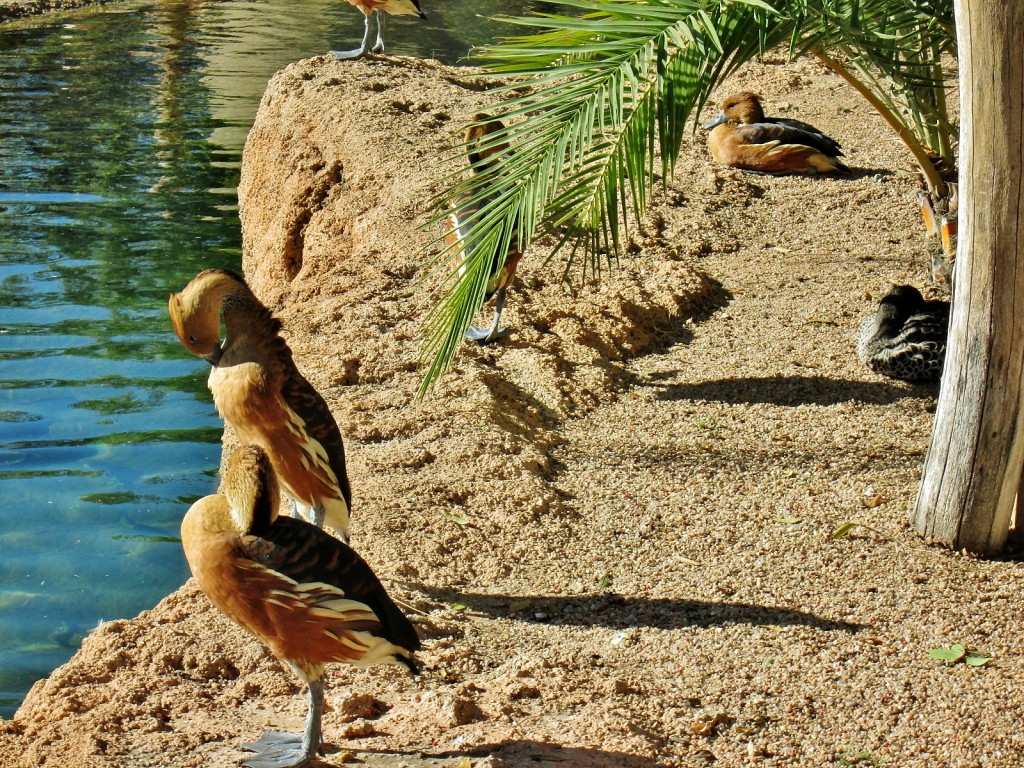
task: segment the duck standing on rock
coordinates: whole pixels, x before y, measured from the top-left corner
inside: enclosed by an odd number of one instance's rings
[[[408,15],[417,16],[422,19],[426,19],[426,15],[422,11],[418,0],[346,0],[352,5],[358,8],[364,15],[364,34],[360,48],[347,51],[330,51],[338,60],[354,60],[362,58],[369,52],[380,53],[384,52],[384,43],[385,13],[392,15]],[[371,14],[375,17],[377,24],[377,37],[373,48],[369,48]]]
[[[849,168],[837,158],[843,155],[839,143],[807,123],[796,120],[765,117],[759,97],[751,92],[743,92],[728,97],[722,102],[720,115],[703,126],[710,132],[708,142],[711,153],[716,162],[736,168],[753,171],[811,173],[848,172]]]
[[[945,301],[926,301],[917,289],[908,285],[899,285],[880,300],[879,310],[863,319],[859,330],[857,352],[859,359],[873,371],[881,375],[914,383],[936,382],[940,380],[945,356],[950,316],[950,303]]]
[[[277,517],[278,489],[271,462],[260,448],[248,445],[232,453],[225,472],[222,492],[198,500],[185,515],[181,529],[183,546],[191,570],[203,592],[219,610],[260,640],[307,685],[309,705],[303,735],[266,731],[258,741],[240,747],[257,754],[243,763],[251,768],[295,768],[306,765],[322,747],[321,719],[324,706],[322,675],[326,662],[341,662],[363,667],[384,664],[403,665],[416,674],[413,652],[421,647],[415,628],[391,599],[368,565],[350,547],[304,521]]]
[[[495,296],[495,314],[489,329],[470,326],[464,337],[484,345],[506,334],[509,329],[499,327],[507,291],[514,279],[517,267],[524,254],[515,231],[508,233],[506,249],[499,247],[507,238],[484,231],[479,221],[480,211],[506,191],[499,188],[481,196],[478,188],[472,193],[460,195],[453,203],[448,219],[448,231],[445,238],[446,245],[453,250],[452,268],[463,274],[466,268],[465,261],[485,236],[491,235],[496,244],[494,252],[490,256],[490,274],[484,297],[485,303]],[[478,179],[496,163],[499,157],[509,152],[509,145],[503,141],[495,143],[487,137],[504,130],[504,123],[484,113],[477,113],[464,134],[469,162],[474,174],[474,179]]]
[[[180,293],[169,296],[169,314],[177,337],[188,350],[213,365],[208,382],[219,414],[233,427],[241,443],[257,445],[267,452],[287,496],[291,499],[293,516],[302,516],[320,527],[327,523],[347,541],[349,537],[351,495],[341,434],[326,402],[296,368],[290,348],[280,334],[281,323],[257,299],[240,276],[228,270],[212,269],[201,272]],[[222,316],[226,332],[222,345],[220,337]]]

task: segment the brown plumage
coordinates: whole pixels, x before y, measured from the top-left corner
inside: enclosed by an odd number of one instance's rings
[[[484,206],[498,198],[505,190],[497,187],[478,197],[481,189],[456,197],[448,220],[448,231],[445,237],[446,246],[453,249],[452,268],[461,272],[465,271],[464,261],[486,234],[483,227],[479,226],[479,215]],[[509,285],[513,282],[518,265],[523,256],[523,251],[516,232],[512,231],[507,235],[508,247],[504,252],[498,246],[490,256],[490,276],[485,291],[485,302],[496,296],[494,317],[489,330],[471,326],[466,333],[466,338],[485,344],[507,333],[508,328],[499,328],[500,319]],[[509,153],[508,142],[493,140],[492,135],[505,129],[503,123],[484,113],[477,113],[464,134],[470,166],[474,173],[474,180],[485,178],[500,156]],[[498,237],[496,242],[500,243],[506,238]]]
[[[201,588],[219,610],[260,639],[278,659],[287,664],[309,687],[309,711],[303,736],[268,731],[258,742],[242,746],[259,754],[245,763],[253,768],[284,768],[305,765],[321,746],[320,720],[323,706],[322,673],[326,662],[341,662],[366,667],[378,664],[401,664],[416,672],[412,653],[421,646],[414,627],[389,597],[369,566],[350,547],[302,520],[276,517],[278,487],[271,463],[260,447],[247,446],[232,453],[225,472],[222,493],[205,497],[191,506],[182,523],[182,541],[188,563]]]
[[[326,522],[348,541],[351,496],[341,434],[325,401],[296,368],[288,345],[280,335],[280,324],[252,293],[241,277],[231,271],[212,269],[198,274],[181,292],[170,296],[169,312],[176,335],[188,350],[212,363],[209,384],[218,412],[235,430],[241,443],[258,445],[267,452],[283,488],[292,501],[293,514],[309,519],[320,527]],[[222,317],[226,334],[223,345],[220,338]]]
[[[743,92],[726,98],[722,103],[722,110],[718,116],[704,126],[710,133],[708,141],[710,151],[716,162],[742,169],[766,172],[807,172],[811,173],[846,172],[850,169],[837,158],[843,155],[838,142],[806,123],[796,120],[765,117],[759,98],[751,92]]]

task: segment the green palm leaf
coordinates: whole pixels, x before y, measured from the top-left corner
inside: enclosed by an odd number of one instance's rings
[[[508,128],[489,137],[496,144],[507,142],[513,151],[471,179],[453,179],[449,188],[431,203],[436,213],[428,225],[438,231],[452,203],[461,198],[484,202],[472,231],[481,232],[468,247],[441,245],[427,272],[437,281],[436,302],[424,320],[422,358],[427,364],[421,395],[429,390],[453,360],[475,312],[481,307],[497,253],[499,266],[510,242],[531,243],[539,233],[555,234],[557,245],[548,260],[567,245],[565,271],[582,255],[584,272],[600,270],[603,261],[619,254],[624,222],[644,213],[657,172],[667,179],[672,174],[690,118],[701,111],[714,88],[740,65],[769,49],[786,43],[796,55],[816,48],[835,51],[870,84],[914,136],[943,130],[944,103],[933,94],[943,86],[934,60],[951,38],[952,0],[749,0],[553,0],[563,11],[503,20],[528,31],[477,51],[477,59],[493,74],[513,81],[497,89]],[[929,149],[939,142],[923,139]]]

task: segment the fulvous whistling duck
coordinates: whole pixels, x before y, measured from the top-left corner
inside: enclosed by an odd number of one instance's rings
[[[417,16],[422,19],[426,19],[426,15],[422,11],[418,0],[346,0],[352,5],[358,8],[364,15],[364,34],[360,48],[347,51],[330,51],[338,60],[353,60],[361,58],[369,51],[380,53],[384,51],[384,43],[383,36],[385,25],[385,18],[383,13],[394,15],[408,15]],[[377,20],[377,38],[373,47],[369,49],[370,29],[370,17],[372,13]]]
[[[825,173],[835,171],[848,172],[849,168],[837,158],[843,155],[838,142],[806,123],[800,121],[778,118],[766,118],[758,96],[747,91],[727,97],[722,103],[722,110],[716,118],[703,126],[710,131],[708,142],[711,153],[716,162],[741,169],[765,172],[812,172]]]
[[[517,267],[524,254],[514,230],[507,237],[507,251],[497,247],[491,258],[491,271],[484,298],[485,303],[495,296],[495,314],[490,328],[484,329],[472,326],[465,333],[465,338],[485,344],[506,334],[509,329],[498,327],[508,288],[514,279]],[[452,267],[461,273],[465,268],[463,262],[484,235],[483,228],[477,225],[477,219],[482,208],[502,194],[503,190],[497,189],[475,199],[476,193],[462,195],[455,199],[448,220],[448,232],[445,238],[447,246],[455,248]],[[509,152],[507,142],[489,143],[488,136],[504,129],[503,123],[484,113],[477,113],[464,134],[470,166],[477,178],[495,164],[500,156]],[[506,238],[500,235],[495,241],[500,245]]]
[[[862,320],[859,331],[857,348],[858,358],[876,373],[892,378],[918,383],[938,381],[941,377],[945,354],[950,316],[950,303],[945,301],[925,301],[920,292],[912,286],[902,285],[896,287],[880,301],[879,309]]]
[[[233,427],[242,443],[258,445],[268,453],[280,482],[291,501],[293,516],[302,516],[320,527],[326,522],[348,541],[351,495],[341,434],[325,401],[295,366],[290,348],[279,333],[281,323],[257,299],[239,275],[227,270],[212,269],[201,272],[180,293],[169,296],[169,314],[177,337],[189,351],[213,365],[208,381],[217,409],[226,422]],[[222,315],[227,335],[222,345],[220,333]]]
[[[308,686],[308,712],[302,736],[267,730],[257,742],[242,745],[242,749],[259,753],[243,764],[252,768],[292,768],[305,765],[322,747],[321,719],[324,702],[322,675],[326,662],[342,662],[361,667],[398,663],[417,673],[412,653],[421,646],[415,628],[391,599],[368,565],[350,547],[303,520],[277,517],[278,487],[271,463],[260,447],[246,446],[230,455],[221,492],[196,501],[184,517],[181,528],[183,547],[191,570],[203,592],[219,610],[260,640]]]

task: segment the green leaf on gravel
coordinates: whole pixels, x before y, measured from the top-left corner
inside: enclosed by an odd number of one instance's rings
[[[961,644],[955,644],[947,648],[934,648],[928,650],[928,655],[937,660],[953,663],[957,662],[964,658],[966,654],[966,649]]]
[[[463,526],[467,525],[471,525],[473,523],[467,518],[462,516],[455,513],[446,511],[446,515],[453,521],[458,524]]]
[[[801,518],[791,517],[776,517],[775,520],[780,523],[787,525],[791,525],[802,522]]]
[[[454,602],[449,605],[450,609],[454,611],[464,611],[469,607],[465,604],[460,602]]]
[[[841,525],[832,533],[831,538],[837,540],[847,536],[852,530],[860,525],[860,524],[852,522],[846,522]]]
[[[837,760],[840,765],[847,766],[884,766],[886,762],[885,758],[880,757],[876,757],[869,751],[865,750],[859,751],[851,750],[847,750],[837,756]]]
[[[946,648],[934,648],[928,650],[928,654],[934,659],[951,663],[956,663],[962,661],[969,666],[982,666],[992,661],[992,657],[989,657],[975,650],[967,648],[961,644],[954,644]]]
[[[839,526],[831,535],[832,540],[837,540],[843,538],[856,528],[863,528],[874,533],[878,533],[879,532],[875,529],[865,524],[849,521]]]
[[[601,576],[598,582],[597,586],[602,589],[607,588],[611,583],[611,576],[607,574]]]

